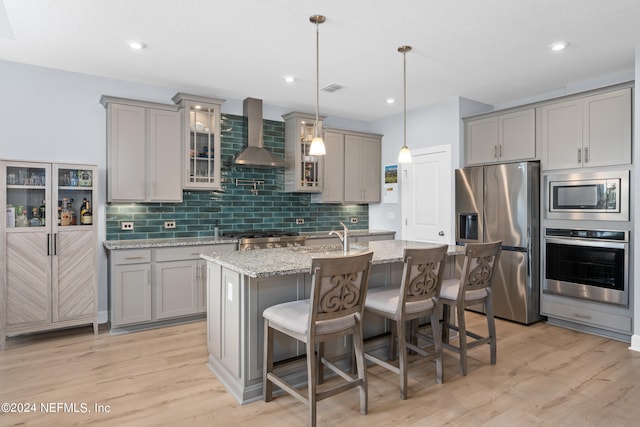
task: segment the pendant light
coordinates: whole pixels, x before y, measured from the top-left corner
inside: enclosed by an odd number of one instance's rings
[[[403,119],[404,137],[404,142],[398,156],[398,163],[411,163],[412,161],[411,154],[407,146],[406,141],[407,130],[406,129],[406,119],[407,115],[406,100],[406,53],[412,50],[411,46],[405,46],[398,47],[398,52],[401,52],[403,55],[403,81],[404,103],[404,115]]]
[[[314,137],[311,142],[309,154],[315,156],[325,155],[326,153],[325,145],[319,129],[319,24],[324,23],[326,19],[325,16],[319,15],[314,15],[309,18],[312,23],[316,24],[316,111],[315,116]]]

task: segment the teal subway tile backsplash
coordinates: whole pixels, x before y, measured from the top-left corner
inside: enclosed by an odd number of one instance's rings
[[[343,221],[352,229],[368,229],[368,205],[341,205],[312,203],[310,194],[284,192],[284,170],[280,168],[250,168],[231,165],[231,158],[245,147],[244,134],[245,120],[242,116],[224,115],[224,128],[230,130],[222,133],[222,172],[223,188],[218,191],[202,191],[184,190],[182,203],[149,203],[127,204],[112,203],[106,206],[106,238],[110,240],[188,237],[212,237],[216,221],[223,236],[225,232],[252,230],[277,230],[301,232],[327,231],[340,228],[338,222]],[[284,122],[264,120],[264,146],[280,157],[284,157]],[[265,184],[258,186],[258,195],[251,194],[252,186],[236,186],[236,179],[262,180]],[[134,221],[134,230],[124,231],[119,228],[122,221]],[[163,229],[164,221],[175,220],[176,229]],[[350,224],[350,217],[358,217],[358,224]],[[304,225],[296,225],[296,218],[304,218]]]

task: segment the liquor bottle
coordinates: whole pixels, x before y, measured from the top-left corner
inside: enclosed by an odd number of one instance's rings
[[[45,200],[42,200],[42,203],[39,208],[39,213],[42,226],[45,226],[46,224],[46,204]]]
[[[74,200],[75,199],[71,198],[69,203],[68,204],[68,210],[70,211],[71,215],[71,221],[70,225],[77,225],[77,219],[75,210],[74,205]]]
[[[67,226],[71,225],[71,212],[69,208],[69,204],[67,200],[69,200],[67,198],[63,198],[62,202],[61,221],[61,226]]]
[[[92,225],[92,213],[90,205],[90,202],[85,198],[82,203],[82,206],[80,214],[80,221],[81,225]]]
[[[32,227],[38,227],[42,225],[41,221],[37,207],[33,207],[32,210],[32,215],[30,219],[29,220],[29,226]]]
[[[57,216],[57,220],[58,226],[61,226],[61,218],[62,206],[62,202],[60,199],[58,202]]]

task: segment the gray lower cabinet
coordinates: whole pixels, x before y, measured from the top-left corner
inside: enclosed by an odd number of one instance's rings
[[[612,338],[629,342],[631,337],[633,324],[631,310],[627,307],[599,303],[556,295],[541,293],[541,314],[548,317],[548,323]]]
[[[138,250],[113,251],[110,258],[111,316],[111,327],[123,325],[151,321],[151,249],[140,249]]]
[[[109,257],[111,298],[110,303],[111,327],[116,328],[141,325],[199,315],[206,313],[206,261],[200,258],[200,254],[223,251],[236,251],[236,244],[207,245],[137,249],[112,250]]]

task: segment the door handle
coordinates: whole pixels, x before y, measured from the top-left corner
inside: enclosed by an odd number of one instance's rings
[[[578,163],[581,163],[581,150],[582,149],[578,148]]]
[[[50,256],[51,248],[51,235],[49,232],[47,235],[47,256]]]
[[[589,162],[589,149],[585,147],[584,150],[584,162],[587,163]]]
[[[444,231],[441,231],[437,234],[440,236],[444,236],[445,235]]]

